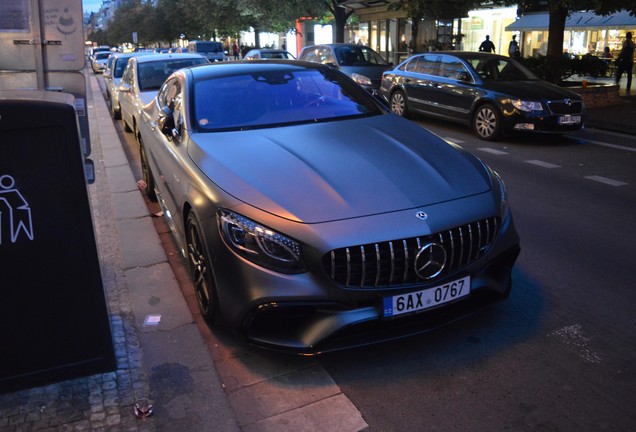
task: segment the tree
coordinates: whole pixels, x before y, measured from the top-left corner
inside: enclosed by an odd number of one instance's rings
[[[547,53],[548,61],[555,65],[559,65],[563,58],[563,47],[565,24],[570,11],[587,10],[593,11],[601,15],[607,15],[625,9],[629,11],[632,15],[636,14],[636,1],[632,0],[523,0],[521,4],[522,10],[531,10],[539,8],[546,5],[549,13],[549,17]],[[560,78],[561,74],[555,66],[555,73],[551,80],[557,82]],[[508,0],[504,4],[518,4],[518,1]]]
[[[424,17],[436,20],[449,20],[468,16],[468,11],[478,6],[484,2],[477,0],[400,0],[389,5],[389,10],[405,10],[408,16],[412,21],[411,33],[412,32],[413,49],[420,51],[417,45],[419,29],[419,23]]]

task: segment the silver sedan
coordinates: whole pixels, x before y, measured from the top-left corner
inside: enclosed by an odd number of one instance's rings
[[[254,345],[303,353],[316,353],[393,338],[428,330],[465,315],[488,303],[505,298],[511,289],[511,271],[520,250],[503,180],[476,157],[392,112],[345,74],[327,66],[306,62],[279,60],[232,62],[183,69],[170,76],[154,99],[143,108],[139,129],[142,165],[149,193],[159,201],[183,253],[189,261],[200,311],[210,323],[226,323]]]

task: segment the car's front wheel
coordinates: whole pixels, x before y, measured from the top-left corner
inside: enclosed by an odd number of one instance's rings
[[[399,89],[391,94],[390,99],[390,108],[392,112],[398,115],[405,117],[409,117],[409,112],[406,99],[406,96],[404,92]]]
[[[478,137],[484,140],[491,141],[497,140],[501,134],[501,116],[498,109],[493,104],[484,104],[478,107],[473,116],[472,121],[472,126],[474,131]]]
[[[146,185],[146,192],[148,199],[154,202],[157,202],[157,196],[155,190],[155,181],[148,162],[148,159],[145,148],[141,139],[139,136],[140,157],[143,180]]]
[[[195,294],[200,312],[206,321],[214,325],[219,324],[220,320],[219,313],[219,307],[217,299],[216,290],[212,269],[205,245],[203,241],[202,231],[194,213],[190,212],[188,216],[186,226],[187,256],[192,278],[194,285]]]

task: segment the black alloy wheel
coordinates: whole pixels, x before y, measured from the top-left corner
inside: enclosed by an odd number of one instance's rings
[[[219,308],[213,274],[212,270],[205,246],[202,240],[201,230],[198,222],[194,214],[191,211],[188,216],[186,228],[187,256],[195,291],[195,294],[200,311],[205,320],[212,325],[218,325],[220,321],[219,312]]]
[[[155,189],[155,181],[149,165],[147,155],[141,137],[139,137],[140,156],[142,173],[143,180],[146,185],[146,194],[149,200],[153,202],[157,202],[157,197]]]
[[[501,115],[498,109],[494,105],[487,103],[478,107],[473,116],[472,121],[472,126],[475,133],[479,138],[488,141],[495,141],[501,136]]]

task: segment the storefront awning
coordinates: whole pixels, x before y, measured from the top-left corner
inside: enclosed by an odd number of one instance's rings
[[[570,30],[611,29],[632,29],[636,28],[636,16],[631,16],[628,11],[623,11],[606,16],[598,15],[593,12],[574,12],[570,14],[566,20],[565,29]],[[549,24],[549,13],[526,14],[506,27],[506,31],[547,31]]]

